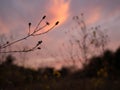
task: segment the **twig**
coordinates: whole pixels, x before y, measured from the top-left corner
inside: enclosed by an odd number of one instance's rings
[[[51,27],[51,28],[44,32],[38,34],[39,31],[43,29],[50,24],[48,23],[47,21],[45,25],[39,28],[39,27],[41,23],[46,17],[47,16],[43,16],[41,20],[39,22],[35,28],[31,34],[31,32],[30,27],[31,29],[31,23],[28,23],[29,27],[28,35],[22,38],[12,42],[11,43],[7,42],[7,43],[0,46],[0,51],[5,48],[7,48],[7,47],[17,43],[26,39],[32,36],[36,36],[47,33],[48,32],[53,29],[57,24],[58,26],[59,21],[56,22],[54,26]],[[0,52],[1,53],[9,53],[22,52],[27,52],[32,51],[36,48],[37,48],[39,44],[39,42],[36,46],[30,49],[26,50],[18,51],[20,50],[16,51],[12,51]]]
[[[0,51],[0,53],[12,53],[23,52],[27,52],[34,51],[36,49],[42,49],[38,46],[42,43],[42,41],[38,41],[38,42],[35,46],[31,48],[26,50],[24,49],[25,50],[20,50],[8,51],[2,51],[4,52]]]

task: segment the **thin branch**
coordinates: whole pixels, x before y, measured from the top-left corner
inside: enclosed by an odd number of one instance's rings
[[[9,43],[3,44],[2,46],[0,46],[0,50],[1,50],[7,47],[17,43],[21,41],[22,41],[32,36],[37,36],[38,35],[44,34],[50,31],[50,30],[52,30],[55,26],[58,25],[59,22],[58,21],[55,23],[55,25],[50,28],[50,29],[47,30],[48,30],[39,34],[37,34],[40,30],[44,29],[45,27],[50,24],[47,21],[45,25],[39,28],[39,27],[41,23],[46,18],[46,16],[43,16],[39,23],[37,24],[36,28],[34,30],[32,33],[30,32],[31,23],[29,23],[29,31],[28,31],[28,35],[23,38],[19,39],[10,43],[8,42]],[[8,51],[8,52],[27,52],[33,50],[33,49],[30,49],[26,51]],[[0,52],[0,53],[5,53],[5,52]],[[7,53],[7,52],[6,53]]]
[[[41,23],[46,17],[45,15],[44,15],[37,25],[35,29],[33,30],[36,31]]]
[[[41,27],[37,30],[32,33],[31,36],[35,36],[40,30],[44,29],[47,25],[45,25]]]
[[[44,32],[37,34],[33,34],[33,36],[35,36],[47,33],[52,30],[55,26],[59,24],[59,21],[57,21],[54,26],[51,27],[51,28]],[[38,28],[38,30],[37,33],[39,30]],[[47,23],[46,24],[47,26]],[[35,31],[35,33],[36,33],[36,32]]]
[[[29,37],[31,36],[29,35],[26,36],[26,37],[19,39],[10,43],[7,44],[3,46],[2,45],[0,49],[2,49],[12,45],[23,40],[28,38]]]
[[[29,30],[28,35],[30,35],[31,31],[30,33],[31,29],[30,31],[31,25],[31,23],[27,24],[29,25]]]
[[[34,34],[31,36],[36,36],[44,34],[48,32],[54,28],[55,26],[56,25],[52,26],[51,28],[44,32],[38,34]]]
[[[4,52],[1,51],[0,53],[15,53],[24,52],[28,52],[33,51],[37,49],[40,49],[40,46],[39,48],[37,44],[36,46],[35,46],[31,48],[26,50],[24,49],[25,50],[21,50],[9,51],[2,51]]]

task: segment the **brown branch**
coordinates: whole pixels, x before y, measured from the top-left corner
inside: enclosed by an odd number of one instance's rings
[[[9,46],[13,45],[26,39],[32,36],[36,36],[47,33],[48,32],[53,29],[57,24],[58,26],[59,21],[56,22],[54,26],[51,27],[51,28],[44,32],[37,34],[40,30],[44,29],[45,27],[49,25],[49,24],[47,21],[45,25],[39,28],[39,27],[42,22],[46,17],[47,16],[43,16],[41,20],[39,22],[35,28],[31,34],[31,32],[30,27],[31,29],[31,23],[28,23],[29,27],[28,35],[22,38],[17,40],[10,43],[11,42],[7,42],[7,43],[0,46],[0,51],[3,49],[8,47]],[[0,52],[1,53],[9,53],[22,52],[27,52],[32,51],[37,47],[39,43],[38,42],[37,46],[36,46],[32,48],[27,50],[18,51],[14,51]]]
[[[34,51],[36,48],[36,46],[32,48],[27,50],[22,50],[10,51],[6,51],[0,52],[1,53],[14,53],[23,52],[27,52]]]
[[[55,26],[59,24],[59,21],[57,21],[54,26],[51,27],[51,28],[44,32],[38,34],[34,34],[31,36],[36,36],[47,33],[52,30]],[[39,30],[38,28],[37,33]],[[48,25],[47,22],[46,25]],[[43,25],[43,27],[44,27],[44,26]]]
[[[42,49],[38,46],[42,43],[42,41],[38,41],[38,43],[33,47],[29,49],[25,50],[26,49],[20,50],[8,51],[2,51],[4,52],[0,51],[0,53],[15,53],[24,52],[28,52],[33,51],[37,49]]]
[[[36,31],[41,23],[46,17],[45,15],[44,15],[37,25],[35,29],[33,30]]]

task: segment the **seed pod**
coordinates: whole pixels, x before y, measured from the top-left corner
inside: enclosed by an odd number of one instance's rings
[[[41,49],[39,46],[37,49]]]
[[[45,14],[42,18],[43,19],[47,18],[46,17]]]
[[[46,25],[50,25],[50,23],[48,22],[46,22]]]
[[[29,21],[28,25],[31,26],[31,23]]]
[[[59,24],[59,21],[58,21],[54,24],[57,25]]]
[[[9,41],[7,41],[6,44],[9,44]]]

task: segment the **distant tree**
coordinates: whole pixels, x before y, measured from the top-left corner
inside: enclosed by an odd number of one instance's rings
[[[119,71],[120,67],[120,46],[115,53],[115,57],[116,63],[115,62],[116,69],[118,69]]]
[[[5,62],[3,62],[7,65],[9,65],[13,64],[13,63],[15,59],[15,57],[9,54],[6,58]]]
[[[0,47],[1,45],[2,44],[4,43],[8,41],[6,41],[7,39],[7,37],[3,34],[1,35],[0,36]],[[7,54],[6,53],[0,53],[0,63],[2,63],[6,58]],[[6,48],[2,50],[2,51],[6,51]],[[1,52],[1,48],[0,51]]]
[[[105,47],[106,47],[108,42],[108,38],[109,38],[107,34],[104,30],[102,30],[100,26],[96,26],[89,29],[86,24],[85,19],[84,21],[84,16],[82,13],[80,17],[78,16],[74,16],[73,19],[77,24],[78,26],[77,30],[75,27],[76,30],[74,30],[74,28],[71,30],[67,30],[69,31],[65,32],[68,37],[69,35],[68,43],[66,44],[65,42],[62,47],[62,48],[66,48],[66,46],[68,50],[64,50],[64,53],[62,53],[68,56],[65,56],[69,63],[69,60],[73,61],[73,65],[75,65],[80,62],[81,65],[84,66],[88,64],[89,62],[89,58],[95,55],[97,55],[101,54],[105,51]],[[66,53],[68,54],[65,54]]]
[[[59,71],[61,75],[62,78],[63,76],[63,78],[70,74],[71,72],[69,68],[66,68],[64,67],[60,70]]]
[[[97,77],[108,78],[115,79],[113,78],[118,78],[120,74],[120,69],[119,71],[120,67],[120,49],[118,48],[115,52],[109,51],[111,50],[106,50],[103,54],[103,55],[96,56],[91,58],[89,64],[86,66],[85,67],[83,70],[87,73],[83,74],[88,77],[92,76],[90,77]]]

